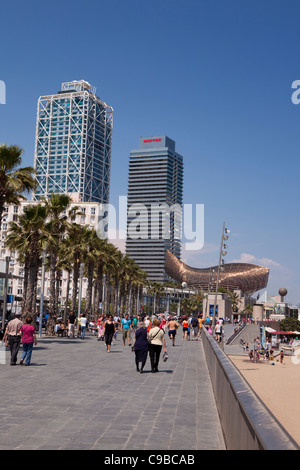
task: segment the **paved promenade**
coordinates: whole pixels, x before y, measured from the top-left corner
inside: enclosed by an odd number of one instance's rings
[[[167,362],[160,361],[159,373],[150,373],[150,361],[148,357],[144,375],[136,372],[134,354],[128,345],[123,346],[120,335],[108,354],[105,345],[87,332],[86,340],[62,338],[41,338],[34,348],[31,367],[9,365],[9,350],[6,354],[6,364],[0,364],[1,378],[0,435],[0,450],[10,449],[55,450],[175,450],[225,449],[201,341],[181,342],[181,328],[177,335],[176,346],[172,348],[170,338],[166,338],[169,358]]]

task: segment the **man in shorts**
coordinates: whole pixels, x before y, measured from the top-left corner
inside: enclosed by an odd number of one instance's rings
[[[77,320],[75,314],[74,316],[73,312],[70,312],[68,319],[68,337],[71,338],[71,334],[74,339],[75,330],[76,320]]]
[[[174,318],[170,318],[172,319],[167,323],[168,330],[168,334],[170,338],[172,341],[172,345],[175,346],[175,341],[176,331],[178,326]]]
[[[131,321],[128,314],[127,315],[126,313],[125,318],[122,319],[121,324],[121,328],[123,339],[123,346],[125,346],[126,338],[128,339],[128,345],[131,346],[131,334],[132,328]]]

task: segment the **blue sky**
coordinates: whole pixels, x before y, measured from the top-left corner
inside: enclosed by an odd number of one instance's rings
[[[0,141],[24,147],[24,164],[33,164],[37,97],[58,91],[63,81],[85,79],[97,88],[97,95],[114,108],[114,124],[111,181],[111,203],[117,205],[119,195],[127,195],[128,162],[130,150],[138,146],[140,137],[165,134],[176,141],[176,149],[184,158],[184,203],[205,205],[205,244],[201,251],[183,253],[183,259],[192,266],[203,267],[217,264],[223,220],[230,229],[226,262],[240,260],[270,266],[269,295],[276,295],[279,287],[288,288],[287,300],[292,303],[300,302],[299,281],[300,275],[299,244],[299,155],[300,107],[291,103],[292,82],[299,79],[300,5],[299,0],[159,0],[115,0],[44,2],[15,0],[1,5],[1,56],[0,79],[6,83],[6,105],[0,105]]]

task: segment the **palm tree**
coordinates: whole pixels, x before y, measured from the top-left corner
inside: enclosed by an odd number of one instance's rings
[[[253,312],[253,306],[252,306],[248,304],[243,311],[243,315],[244,313],[247,317],[248,315],[251,316]]]
[[[86,271],[87,283],[87,287],[85,303],[85,313],[88,318],[92,313],[92,299],[94,280],[97,263],[98,258],[103,254],[103,241],[98,238],[96,231],[93,229],[91,230],[87,230],[84,235],[85,237],[86,249],[84,252],[84,260]]]
[[[47,212],[45,206],[39,204],[35,205],[29,205],[24,208],[23,214],[19,216],[18,223],[11,222],[9,232],[6,241],[7,247],[20,249],[21,238],[23,241],[23,254],[26,271],[26,280],[24,284],[26,287],[26,292],[24,292],[23,315],[35,313],[36,297],[38,271],[41,264],[41,255],[42,251],[45,247],[47,242],[52,239],[52,234],[46,229],[46,222]]]
[[[52,233],[52,237],[47,244],[47,251],[49,254],[50,289],[49,308],[50,316],[54,316],[58,310],[58,293],[59,289],[58,287],[61,271],[58,267],[59,257],[59,251],[62,240],[65,233],[70,224],[67,219],[67,214],[66,212],[71,202],[70,196],[63,194],[52,194],[50,198],[48,199],[43,198],[49,220],[46,228]]]
[[[76,307],[78,292],[78,283],[80,275],[80,266],[84,261],[88,248],[86,242],[88,235],[89,230],[86,226],[82,226],[75,223],[69,225],[67,230],[68,236],[62,241],[61,246],[65,253],[66,257],[72,265],[73,283],[72,288],[71,311],[74,312],[76,311]]]
[[[29,192],[37,187],[37,182],[33,176],[35,171],[31,166],[20,168],[22,160],[21,156],[24,150],[16,145],[7,146],[6,144],[1,144],[0,147],[0,223],[1,225],[5,203],[9,204],[10,203],[19,204],[20,200],[26,198],[21,194],[24,192]]]
[[[125,306],[125,312],[129,314],[131,313],[132,301],[132,285],[134,281],[135,275],[136,265],[134,261],[127,255],[122,257],[122,262],[121,264],[122,268],[120,273],[121,281],[121,295],[123,295]]]
[[[107,243],[107,239],[98,239],[96,243],[96,247],[95,256],[96,260],[95,265],[94,293],[94,302],[93,311],[94,319],[96,319],[99,312],[100,301],[102,298],[103,283],[104,281],[103,276],[105,267],[107,268],[109,262],[110,254],[111,244]]]
[[[105,280],[105,287],[104,285],[106,291],[104,307],[104,312],[109,312],[110,308],[114,312],[119,313],[119,312],[123,313],[123,299],[122,278],[124,274],[124,270],[123,255],[121,251],[113,244],[109,243],[107,246],[107,261],[104,268],[104,271],[106,275]]]
[[[134,281],[135,297],[136,308],[135,308],[137,316],[140,312],[141,307],[140,302],[141,298],[143,290],[143,289],[147,284],[147,280],[148,274],[144,271],[138,266],[137,265],[136,276],[136,277]]]
[[[232,309],[233,313],[238,313],[239,307],[239,305],[241,302],[240,296],[235,292],[229,292],[228,294],[229,298],[231,301]]]
[[[162,283],[154,281],[149,281],[149,293],[154,295],[154,300],[155,300],[153,309],[153,313],[156,313],[156,304],[157,306],[159,311],[160,305],[160,298],[162,295],[164,291],[164,286]]]

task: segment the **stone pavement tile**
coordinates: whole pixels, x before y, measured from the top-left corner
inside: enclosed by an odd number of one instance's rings
[[[42,445],[37,448],[36,447],[32,450],[43,450],[54,451],[58,449],[58,447],[56,446],[45,444]]]
[[[203,446],[199,432],[205,427],[216,436],[221,428],[217,419],[209,421],[216,411],[208,374],[203,357],[201,341],[182,344],[178,336],[178,346],[172,349],[168,343],[169,360],[167,364],[161,363],[159,374],[151,374],[149,360],[147,364],[148,370],[143,374],[136,374],[133,354],[130,349],[123,348],[119,339],[113,346],[115,353],[109,355],[105,353],[104,345],[97,342],[95,337],[87,335],[85,342],[53,338],[42,338],[39,342],[40,347],[34,351],[34,362],[31,368],[11,368],[4,366],[0,373],[3,379],[2,393],[9,398],[0,414],[0,431],[9,415],[11,428],[4,427],[0,434],[0,447],[19,448],[23,446],[56,449],[109,449],[114,450],[136,448],[142,449],[149,448],[155,443],[154,450],[175,447],[180,444],[180,432],[191,433],[194,437],[190,441]],[[28,421],[30,434],[25,436],[29,438],[26,444],[23,432]]]
[[[101,436],[97,441],[97,445],[105,446],[106,445],[124,445],[128,439],[128,437],[113,437],[115,438],[109,437],[105,437]]]

